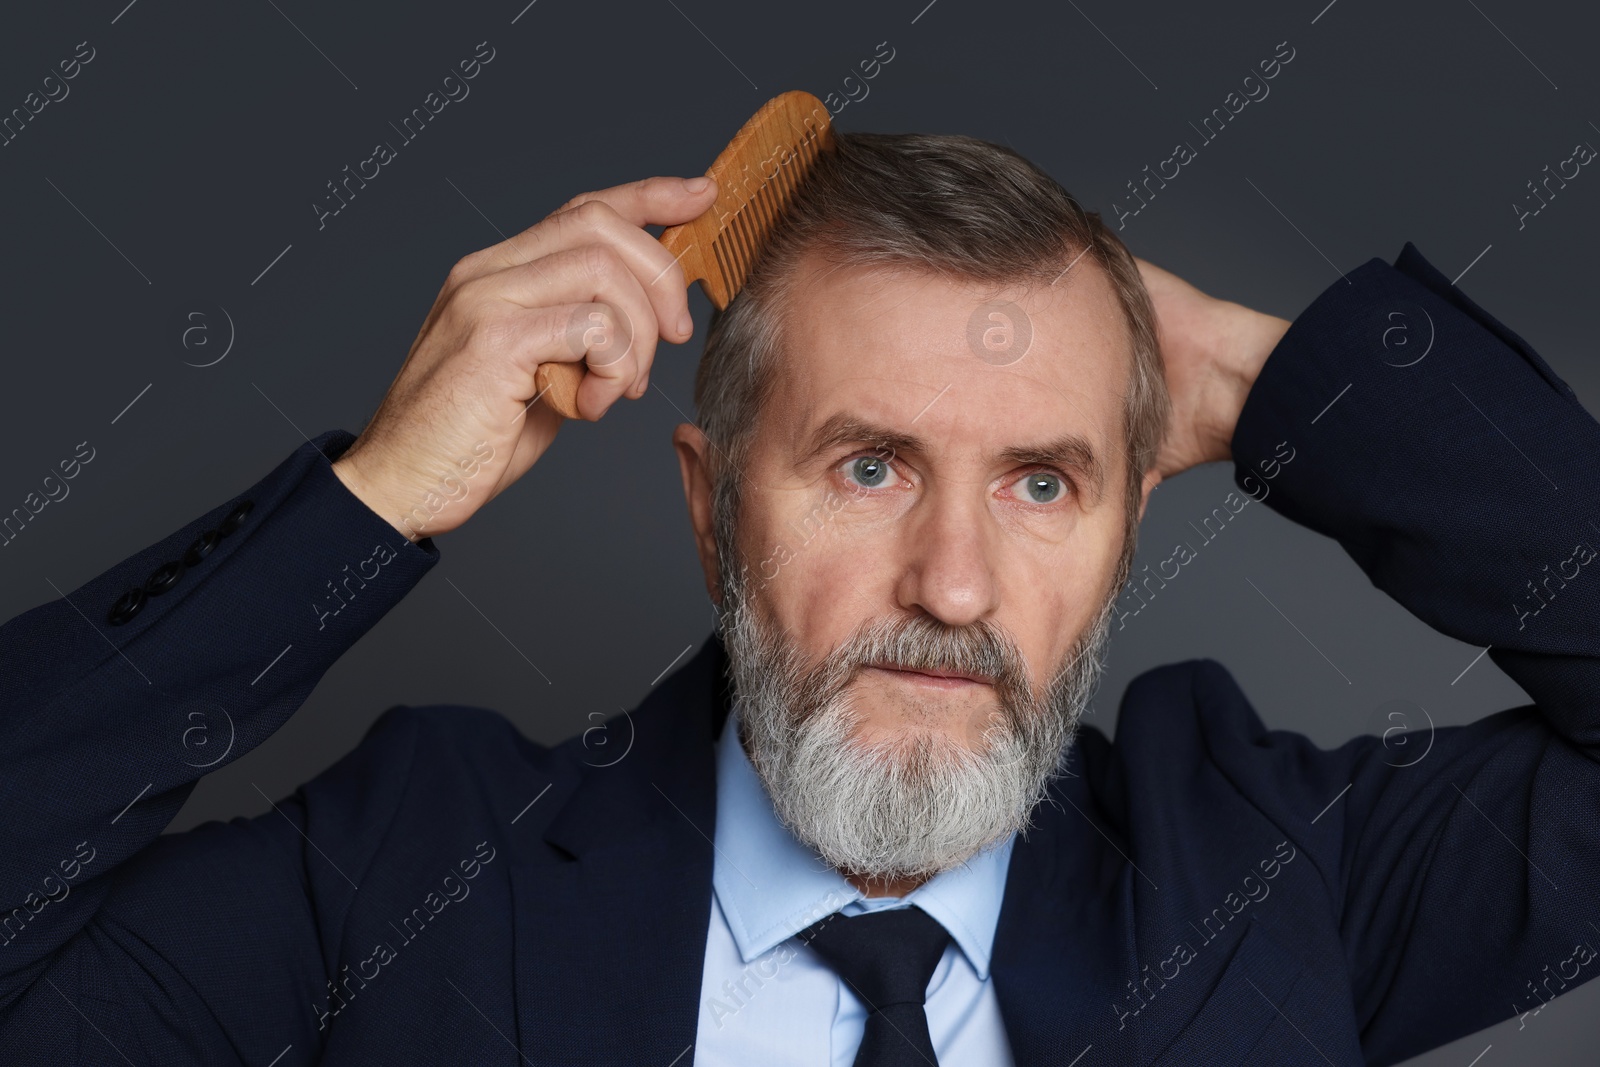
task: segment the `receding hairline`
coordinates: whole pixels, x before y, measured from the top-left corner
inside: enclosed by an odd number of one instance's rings
[[[818,165],[758,260],[742,294],[713,317],[694,392],[700,426],[717,445],[718,460],[732,460],[749,444],[749,432],[770,401],[778,350],[793,333],[784,269],[834,244],[844,254],[825,261],[828,272],[857,264],[946,276],[1001,288],[1056,280],[1065,270],[1080,271],[1085,257],[1108,277],[1116,297],[1123,334],[1133,354],[1123,400],[1121,453],[1128,471],[1125,489],[1131,511],[1136,511],[1143,472],[1154,465],[1169,403],[1162,375],[1153,311],[1133,257],[1114,232],[1041,168],[1008,147],[961,135],[840,133],[838,159]],[[736,480],[719,479],[713,471],[714,483],[727,482],[728,502],[736,499]]]
[[[1118,299],[1114,280],[1097,257],[1079,253],[1070,264],[1071,275],[1064,271],[1051,275],[1051,283],[1040,280],[1049,272],[1025,271],[1012,278],[975,277],[940,265],[900,259],[863,263],[846,261],[830,256],[831,246],[821,243],[806,246],[783,274],[772,277],[768,311],[774,323],[774,350],[758,372],[766,380],[758,384],[758,390],[771,385],[792,364],[796,317],[805,314],[793,297],[800,285],[799,274],[808,270],[807,281],[817,281],[842,271],[864,274],[881,281],[910,280],[948,280],[995,294],[1010,292],[1025,300],[1032,293],[1050,290],[1055,283],[1085,270],[1098,275],[1108,297],[1118,350],[1116,362],[1123,375],[1122,385],[1130,386],[1137,355],[1131,322]],[[1080,472],[1092,487],[1097,500],[1102,495],[1111,467],[1102,456],[1103,450],[1132,463],[1126,449],[1113,438],[1105,450],[1095,447],[1086,435],[1068,432],[1029,444],[1012,445],[997,451],[996,458],[1010,456],[1022,463],[1052,464]],[[844,412],[834,412],[811,433],[820,434],[836,420],[851,418],[858,429],[876,425],[877,440],[898,451],[925,452],[925,443],[911,434]],[[758,424],[771,405],[767,401],[757,405],[745,430],[747,441],[756,437]],[[852,439],[866,439],[871,434],[858,434]],[[797,444],[797,451],[809,451],[804,444]]]

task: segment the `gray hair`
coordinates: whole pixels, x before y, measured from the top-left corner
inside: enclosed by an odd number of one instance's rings
[[[953,279],[1003,285],[1053,282],[1079,257],[1105,271],[1125,316],[1133,355],[1123,409],[1128,543],[1112,589],[1121,588],[1130,565],[1144,472],[1154,465],[1170,407],[1157,340],[1155,314],[1132,255],[1095,212],[1086,212],[1060,184],[1024,157],[1002,145],[960,135],[835,133],[836,150],[820,157],[733,301],[711,318],[694,391],[700,427],[712,444],[713,510],[720,543],[731,551],[739,497],[739,476],[760,411],[772,389],[788,317],[804,311],[784,299],[800,258],[815,250],[841,263],[908,268]]]

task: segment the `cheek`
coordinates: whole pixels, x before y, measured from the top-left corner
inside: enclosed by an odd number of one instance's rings
[[[1042,561],[1030,558],[1009,569],[1001,591],[1001,607],[994,621],[1010,634],[1017,643],[1038,683],[1044,674],[1060,662],[1092,616],[1096,598],[1091,592],[1091,580],[1096,590],[1103,579],[1085,573],[1083,559],[1059,556],[1042,565]]]
[[[996,621],[1013,635],[1035,673],[1060,663],[1103,606],[1120,556],[1121,528],[1118,522],[1081,521],[1071,536],[1057,543],[1033,540],[1002,542],[1003,558],[997,571],[1001,581],[1001,606]]]
[[[769,493],[760,509],[752,509],[750,527],[742,533],[747,553],[751,553],[754,592],[771,619],[812,652],[833,649],[862,623],[893,613],[895,577],[905,569],[900,550],[903,541],[893,524],[842,493],[827,487]]]

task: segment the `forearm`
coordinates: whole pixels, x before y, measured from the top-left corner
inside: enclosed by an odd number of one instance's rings
[[[250,489],[55,601],[34,608],[0,627],[0,673],[6,680],[0,718],[0,908],[8,919],[0,933],[5,983],[57,950],[91,919],[106,891],[111,871],[161,834],[201,776],[258,745],[292,715],[330,665],[413,586],[438,555],[403,540],[329,473],[327,457],[307,444]],[[243,522],[202,555],[192,555],[171,587],[148,598],[120,624],[110,622],[111,607],[169,561],[179,560],[245,499],[253,504]],[[317,443],[345,445],[351,436],[337,431]],[[0,1005],[16,990],[0,984]]]
[[[1232,441],[1239,418],[1266,361],[1282,340],[1292,323],[1288,320],[1230,302],[1223,309],[1223,326],[1218,333],[1218,364],[1222,369],[1215,392],[1215,403],[1210,406],[1218,412],[1215,424],[1216,437],[1226,444],[1226,458],[1233,459]]]

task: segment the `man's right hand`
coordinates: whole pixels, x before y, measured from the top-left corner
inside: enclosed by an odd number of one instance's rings
[[[637,399],[645,393],[658,337],[681,344],[693,335],[684,275],[675,258],[642,226],[684,223],[704,214],[715,198],[715,183],[693,192],[680,177],[657,177],[577,196],[536,225],[510,239],[467,256],[452,268],[402,367],[368,426],[332,468],[351,492],[413,541],[453,530],[525,473],[548,447],[564,419],[537,399],[536,370],[542,363],[587,361],[587,372],[576,399],[583,418],[597,421],[621,396]]]

